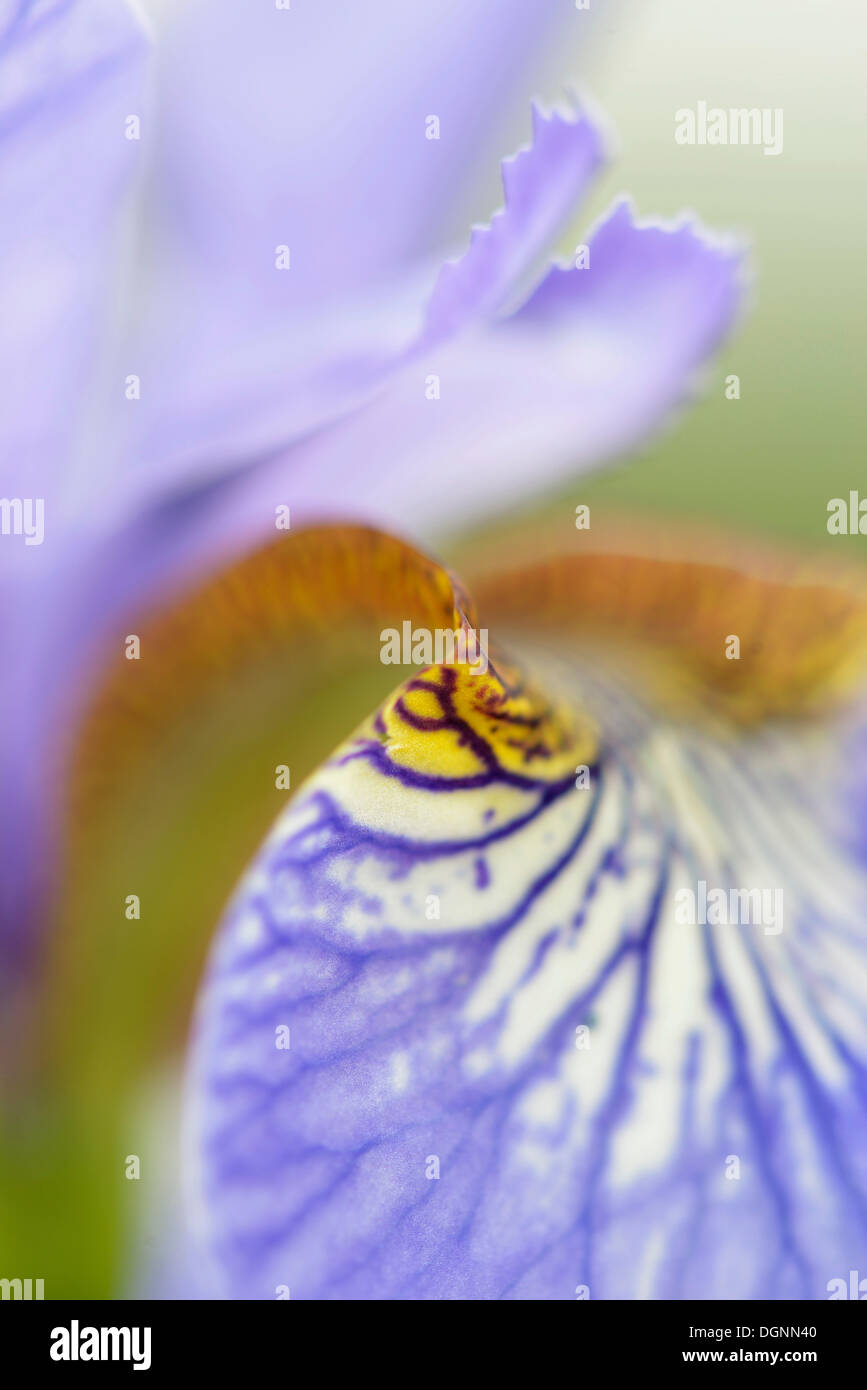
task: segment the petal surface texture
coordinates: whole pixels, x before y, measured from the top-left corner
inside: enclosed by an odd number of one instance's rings
[[[612,716],[608,729],[551,706],[498,663],[475,677],[464,667],[430,667],[411,680],[296,794],[240,889],[219,937],[201,1002],[191,1083],[190,1142],[202,1238],[223,1295],[271,1299],[282,1285],[302,1299],[825,1298],[828,1281],[859,1265],[867,1236],[864,867],[846,855],[815,771],[830,759],[827,738],[760,728],[733,739],[632,717],[603,684],[594,705]],[[684,892],[700,900],[702,886],[727,904],[684,920]]]

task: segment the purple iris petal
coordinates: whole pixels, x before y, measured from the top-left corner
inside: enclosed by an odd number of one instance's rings
[[[597,256],[599,288],[575,292],[566,276],[557,312],[550,312],[550,279],[522,311],[503,320],[599,162],[599,139],[586,117],[534,114],[532,145],[506,166],[506,207],[430,290],[430,249],[438,240],[417,189],[444,190],[465,158],[465,143],[431,152],[412,122],[420,81],[449,125],[462,122],[488,86],[517,71],[539,18],[522,7],[498,7],[496,43],[456,69],[441,15],[433,43],[396,6],[394,23],[423,69],[400,69],[399,98],[380,96],[359,58],[392,31],[351,16],[336,43],[366,101],[347,130],[343,106],[309,101],[323,32],[303,9],[238,19],[235,9],[192,10],[168,44],[156,105],[172,128],[151,138],[140,90],[143,43],[125,9],[24,6],[5,37],[27,57],[27,99],[8,128],[12,187],[28,178],[17,156],[29,149],[46,201],[35,200],[34,242],[52,268],[47,226],[70,224],[76,272],[29,280],[48,289],[24,363],[20,443],[29,442],[52,530],[51,548],[16,552],[14,564],[27,572],[10,625],[17,666],[0,697],[9,739],[7,779],[22,809],[10,831],[16,860],[36,866],[45,858],[45,810],[38,780],[64,749],[97,643],[152,596],[272,535],[275,504],[289,502],[294,521],[341,512],[420,531],[464,525],[578,464],[600,463],[663,416],[728,324],[737,296],[735,266],[692,230],[679,233],[659,256],[654,234],[619,229],[616,254]],[[153,167],[151,214],[140,231],[143,266],[114,305],[112,241],[131,164]],[[244,52],[265,66],[246,96],[209,86]],[[286,281],[274,267],[276,227],[290,220],[301,233]],[[71,146],[58,155],[46,116],[69,97]],[[480,35],[490,30],[490,10],[481,3],[448,11]],[[38,346],[64,355],[59,377],[33,364]],[[26,919],[30,877],[22,873],[22,902],[10,905],[10,918]],[[142,111],[142,141],[124,139],[124,121]],[[121,388],[129,373],[140,379],[141,398],[128,401]],[[634,289],[641,312],[624,313],[622,284]],[[124,321],[135,326],[123,352],[111,348]],[[202,56],[183,66],[189,40],[201,40]],[[345,254],[347,226],[363,239]],[[376,175],[358,157],[359,144],[370,152]]]
[[[478,516],[495,513],[572,471],[598,465],[640,441],[668,419],[673,408],[687,398],[709,356],[731,325],[741,299],[741,252],[716,241],[692,220],[669,229],[635,220],[628,203],[620,203],[591,239],[589,268],[551,269],[529,301],[510,317],[470,326],[399,370],[370,404],[309,439],[244,481],[244,494],[232,498],[233,520],[259,512],[282,476],[300,512],[316,512],[324,497],[333,496],[371,518],[422,531],[465,525]],[[480,255],[457,267],[462,278],[477,269],[484,283],[477,298],[484,303],[489,268]],[[376,466],[362,470],[349,464],[358,459],[374,460]],[[475,292],[464,283],[462,292],[472,301]],[[435,380],[436,399],[426,388]]]
[[[51,659],[54,634],[48,629],[60,590],[70,579],[57,571],[65,518],[82,507],[82,472],[93,464],[91,430],[101,412],[93,384],[102,378],[106,335],[116,307],[108,269],[118,267],[123,214],[140,165],[138,144],[125,138],[126,117],[145,114],[144,80],[148,54],[146,35],[132,11],[117,0],[67,0],[66,4],[24,0],[3,5],[0,26],[0,374],[3,386],[0,438],[3,497],[44,502],[43,539],[29,546],[22,536],[4,538],[0,551],[4,596],[0,611],[4,657],[0,694],[4,799],[3,870],[0,874],[0,939],[21,950],[35,883],[44,875],[43,846],[32,834],[39,796],[37,785],[51,758],[42,712],[45,689],[58,678]]]
[[[191,1088],[191,1142],[204,1241],[219,1291],[233,1297],[274,1298],[282,1286],[300,1298],[825,1298],[830,1281],[859,1266],[867,1235],[864,1001],[867,969],[859,916],[867,899],[865,873],[809,820],[815,763],[796,761],[786,738],[755,735],[736,764],[722,743],[661,732],[628,753],[603,752],[588,790],[511,778],[494,765],[481,783],[448,792],[408,782],[364,736],[324,767],[283,816],[223,924],[202,996]],[[686,925],[676,917],[677,893],[704,880],[722,887],[781,886],[785,919]]]
[[[135,516],[119,541],[111,534],[103,551],[92,547],[86,569],[98,594],[104,571],[123,555],[123,575],[106,598],[74,603],[107,619],[108,609],[257,543],[273,517],[275,500],[290,502],[295,519],[349,514],[421,532],[464,525],[473,517],[494,512],[573,466],[599,464],[649,431],[687,391],[696,371],[729,326],[739,300],[738,256],[715,245],[697,226],[686,224],[673,232],[636,224],[623,204],[594,237],[589,270],[551,270],[524,307],[507,319],[497,312],[522,289],[573,200],[580,202],[601,157],[599,135],[585,115],[535,111],[533,143],[504,166],[505,205],[462,258],[444,267],[415,335],[385,359],[355,366],[354,389],[373,395],[368,404],[346,412],[291,447],[197,488],[181,466],[175,495],[150,510],[135,511],[136,481],[127,487],[125,508]],[[325,401],[308,379],[303,393],[308,403]],[[433,374],[439,381],[440,398],[431,400],[425,386]]]
[[[468,251],[459,259],[444,265],[427,309],[425,331],[417,350],[430,351],[437,343],[477,319],[490,319],[498,313],[532,273],[538,274],[540,260],[548,256],[552,244],[580,206],[580,202],[603,160],[602,142],[597,128],[587,119],[555,112],[547,115],[533,107],[533,143],[503,164],[504,205],[487,226],[474,229]]]
[[[583,22],[556,0],[530,6],[515,0],[492,7],[489,0],[445,0],[433,18],[421,7],[380,0],[333,10],[305,2],[281,12],[273,4],[244,9],[232,0],[196,0],[168,11],[158,32],[155,158],[148,191],[153,246],[139,291],[146,312],[127,348],[149,385],[131,447],[149,487],[184,476],[207,479],[297,437],[364,398],[399,344],[415,331],[431,276],[446,247],[463,236],[472,181],[521,135],[513,113],[523,113],[551,58],[554,40],[573,41]],[[292,268],[275,273],[275,249],[288,245]]]
[[[4,496],[28,496],[53,490],[52,501],[73,491],[75,470],[82,463],[74,448],[91,404],[88,395],[114,308],[107,268],[116,265],[124,201],[140,164],[137,143],[125,138],[125,119],[131,112],[143,116],[143,80],[147,54],[145,33],[129,9],[113,0],[76,0],[52,4],[23,0],[4,6],[0,27],[0,283],[3,313],[0,329],[0,366],[4,403],[1,422]],[[3,564],[20,559],[20,548],[2,547]]]
[[[453,5],[431,24],[403,6],[382,3],[325,23],[312,7],[242,13],[236,5],[188,6],[158,36],[159,69],[153,106],[146,98],[148,43],[133,10],[121,0],[23,1],[5,6],[0,39],[4,79],[0,107],[0,190],[4,318],[0,354],[5,390],[3,494],[44,499],[50,545],[4,545],[0,561],[15,575],[15,601],[2,612],[4,646],[17,656],[2,682],[4,786],[18,813],[4,827],[4,860],[17,870],[3,875],[2,932],[21,939],[48,856],[43,783],[62,754],[98,641],[157,592],[271,534],[274,501],[231,526],[232,489],[217,486],[226,471],[251,465],[250,451],[290,439],[365,399],[417,333],[432,274],[428,252],[453,227],[418,199],[419,186],[439,205],[485,123],[485,92],[514,84],[564,14],[552,3],[542,17],[517,4],[498,7],[494,25],[486,4]],[[282,280],[274,268],[275,244],[286,236],[295,248],[294,273]],[[447,140],[426,142],[424,119],[434,93]],[[143,194],[133,235],[121,244],[132,189]],[[454,63],[455,28],[478,41]],[[131,374],[141,382],[140,399],[127,400],[123,386]],[[393,80],[382,85],[389,53]]]
[[[176,368],[162,362],[165,385],[181,402],[193,429],[178,425],[160,389],[133,417],[137,433],[144,419],[146,466],[130,478],[127,502],[161,492],[168,477],[189,489],[201,476],[208,485],[243,472],[258,509],[259,472],[270,495],[278,471],[298,505],[320,512],[350,500],[345,489],[358,482],[358,495],[369,494],[369,478],[361,479],[343,456],[338,485],[320,461],[318,447],[335,431],[340,449],[342,419],[355,420],[361,406],[387,392],[386,410],[394,382],[398,401],[402,379],[423,384],[416,393],[425,404],[424,384],[432,355],[475,325],[489,323],[527,291],[531,276],[538,280],[557,234],[580,207],[603,160],[600,132],[577,108],[547,113],[532,107],[532,140],[502,166],[504,205],[487,226],[474,229],[467,252],[442,266],[433,285],[426,261],[412,273],[394,273],[387,284],[356,284],[336,307],[326,295],[302,312],[283,305],[279,349],[258,324],[256,343],[242,349],[237,330],[232,331],[231,385],[220,393],[209,378],[204,396],[189,383],[190,356]],[[271,472],[259,459],[277,446],[279,461]],[[213,312],[226,313],[227,301],[222,297],[204,311],[207,324]],[[269,260],[267,274],[278,287],[292,276],[279,277]],[[385,492],[386,460],[380,478],[373,478],[374,492]],[[214,333],[207,332],[199,345],[214,354]],[[377,499],[373,515],[395,515]],[[201,406],[200,417],[189,416],[191,401]],[[313,440],[313,458],[308,464],[307,440]],[[428,434],[427,418],[413,426]],[[302,265],[296,276],[303,282],[308,272]],[[233,325],[247,321],[233,311]],[[278,305],[283,297],[279,290],[270,297]]]

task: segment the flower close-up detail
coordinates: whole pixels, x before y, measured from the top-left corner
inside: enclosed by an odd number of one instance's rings
[[[439,6],[219,0],[6,0],[0,3],[0,459],[3,815],[0,866],[0,1282],[7,1296],[164,1302],[296,1300],[812,1301],[867,1296],[867,848],[864,789],[867,712],[867,513],[852,460],[863,306],[850,278],[861,251],[848,193],[829,229],[824,145],[811,143],[805,40],[778,0],[763,19],[685,3],[448,0]],[[835,131],[862,85],[836,34],[824,34],[809,59]],[[820,228],[823,274],[802,274]]]

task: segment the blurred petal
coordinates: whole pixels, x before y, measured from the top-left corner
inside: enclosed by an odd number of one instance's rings
[[[327,19],[321,7],[302,2],[283,12],[272,4],[244,10],[231,0],[203,0],[174,7],[161,32],[157,143],[150,194],[156,243],[140,298],[148,320],[129,350],[142,377],[140,468],[165,476],[167,457],[212,474],[293,439],[363,397],[402,344],[416,331],[432,269],[466,218],[466,184],[476,177],[479,157],[492,160],[517,134],[507,112],[526,111],[555,38],[576,34],[576,18],[556,0],[529,7],[514,0],[491,7],[489,0],[446,0],[435,16],[393,0],[367,0]],[[287,245],[292,268],[275,271],[275,252]],[[439,121],[438,139],[425,138],[430,117]]]
[[[233,299],[259,263],[259,252],[289,237],[298,256],[290,303],[338,301],[362,285],[437,253],[443,237],[459,231],[462,209],[455,206],[460,178],[471,179],[478,159],[495,155],[505,111],[526,108],[545,60],[552,58],[554,43],[576,36],[575,18],[553,0],[531,7],[509,0],[492,8],[488,0],[443,0],[432,24],[429,12],[391,0],[366,0],[327,18],[319,6],[301,2],[282,12],[272,5],[244,11],[231,0],[189,0],[167,14],[160,31],[160,162],[154,173],[163,188],[163,212],[179,242],[199,258],[210,277],[222,273],[221,289]],[[425,138],[429,116],[439,118],[439,139]],[[272,278],[258,280],[265,300],[274,298]]]
[[[691,216],[669,225],[636,218],[630,202],[624,198],[588,239],[590,260],[588,269],[554,268],[514,321],[516,329],[530,328],[561,346],[573,373],[588,379],[587,397],[617,395],[624,421],[620,431],[603,428],[608,448],[622,448],[657,425],[694,385],[697,371],[729,332],[742,301],[743,247],[716,237]]]
[[[4,76],[0,92],[0,296],[3,306],[0,353],[5,408],[0,422],[4,495],[44,495],[53,482],[51,502],[59,502],[75,456],[70,446],[87,419],[91,373],[101,365],[99,350],[112,307],[107,272],[115,262],[124,194],[137,166],[137,145],[123,137],[125,116],[141,112],[146,48],[144,32],[124,0],[25,0],[16,4],[6,2],[0,12],[0,60]],[[3,547],[3,558],[22,555],[20,548]]]
[[[337,306],[319,302],[302,328],[294,314],[286,342],[289,307],[285,306],[278,344],[260,331],[247,347],[239,333],[248,320],[232,311],[232,352],[225,371],[203,373],[195,352],[185,345],[180,362],[165,354],[165,343],[154,344],[158,359],[147,373],[152,385],[131,420],[136,430],[145,429],[140,475],[132,479],[133,492],[188,487],[201,475],[210,481],[224,473],[256,465],[259,456],[327,426],[371,398],[408,362],[421,362],[438,345],[472,324],[490,320],[527,289],[530,277],[538,278],[553,242],[579,207],[602,160],[602,137],[590,120],[576,109],[548,114],[533,106],[531,142],[502,164],[504,205],[487,226],[475,229],[466,254],[442,266],[432,292],[427,290],[428,267],[408,277],[395,274],[371,296],[359,280]],[[214,350],[214,334],[203,334],[200,313],[189,318],[210,352]],[[279,297],[279,287],[292,279],[269,268],[271,295]],[[225,314],[226,300],[208,293],[209,306]],[[320,489],[319,502],[326,505],[328,493]]]
[[[602,1298],[668,1297],[826,1298],[828,1281],[857,1266],[867,1231],[865,867],[852,861],[829,817],[834,741],[823,731],[759,730],[742,739],[662,725],[630,745],[562,714],[506,676],[471,677],[464,668],[433,668],[413,679],[309,781],[282,816],[239,892],[220,934],[203,994],[196,1042],[190,1127],[202,1238],[220,1294],[271,1299],[282,1284],[300,1298]],[[704,880],[712,887],[782,890],[785,915],[758,925],[682,924],[675,894]],[[680,584],[679,601],[711,621],[726,617],[728,591]],[[598,666],[589,673],[604,730],[611,690]],[[802,605],[805,632],[823,626],[823,609]],[[590,772],[587,788],[575,786],[576,762]]]
[[[512,533],[460,555],[461,569],[485,618],[507,636],[530,633],[549,671],[564,643],[568,665],[582,665],[587,680],[599,658],[609,667],[617,660],[621,686],[642,694],[645,703],[691,721],[720,719],[747,727],[771,719],[839,712],[860,688],[867,673],[867,606],[863,571],[855,567],[816,561],[722,538],[706,528],[612,522],[600,514],[591,533],[537,521],[530,547]],[[739,659],[728,659],[728,634],[738,635]]]
[[[501,310],[518,292],[574,199],[579,199],[599,158],[599,138],[586,118],[535,114],[533,145],[505,167],[506,207],[460,261],[442,274],[419,337],[397,346],[386,364],[374,354],[334,369],[316,384],[316,352],[299,396],[308,426],[317,413],[381,384],[373,400],[265,462],[233,457],[231,424],[221,410],[207,410],[190,438],[192,452],[182,458],[169,448],[148,480],[158,499],[150,509],[136,507],[137,481],[127,488],[125,502],[135,519],[104,536],[110,519],[119,524],[117,498],[81,523],[96,534],[84,545],[80,536],[55,561],[54,574],[63,576],[62,591],[42,606],[51,616],[51,641],[42,632],[38,657],[63,678],[45,681],[41,667],[27,673],[36,695],[29,714],[37,736],[45,721],[45,701],[79,685],[82,661],[102,631],[111,631],[126,607],[237,554],[269,533],[277,507],[290,504],[295,522],[347,514],[428,534],[434,529],[462,527],[481,513],[504,507],[544,477],[602,460],[640,435],[685,391],[695,367],[727,324],[737,298],[736,262],[689,228],[672,234],[626,226],[615,216],[623,252],[609,256],[603,228],[598,266],[574,275],[598,276],[602,285],[585,316],[582,292],[573,290],[569,276],[556,273],[565,290],[552,311],[549,279],[518,315],[484,326],[480,321]],[[247,441],[264,442],[274,423],[263,397],[246,398],[239,416]],[[624,281],[639,303],[632,320],[623,314],[617,286]],[[614,320],[607,337],[595,305],[608,293]],[[148,391],[133,409],[137,420],[148,420]],[[225,451],[217,456],[204,446],[212,429]],[[200,461],[208,468],[208,483],[194,482]],[[294,333],[300,352],[309,352],[308,335]],[[186,397],[182,373],[174,373],[168,356],[165,364]],[[429,398],[428,382],[439,379],[439,398]],[[360,471],[359,457],[373,462]]]
[[[402,501],[383,454],[383,481],[378,481],[379,464],[363,480],[356,467],[335,486],[327,470],[313,460],[311,481],[305,482],[307,447],[303,442],[286,458],[266,463],[244,457],[244,469],[235,472],[231,444],[234,428],[223,412],[232,396],[209,381],[205,413],[194,426],[194,452],[183,457],[165,447],[158,466],[147,469],[147,492],[158,495],[154,506],[140,509],[119,532],[91,537],[74,565],[76,576],[58,600],[57,638],[52,643],[52,663],[58,664],[58,648],[71,643],[80,654],[84,636],[79,630],[83,613],[92,639],[98,627],[108,628],[125,607],[226,560],[258,543],[273,525],[276,506],[292,502],[292,518],[307,522],[354,508],[374,524],[378,515],[389,516],[400,526]],[[578,113],[545,115],[533,109],[533,143],[503,165],[505,205],[460,260],[445,267],[429,301],[424,318],[409,340],[394,341],[388,360],[360,351],[357,360],[330,361],[321,377],[309,334],[297,334],[294,348],[302,364],[294,393],[283,388],[294,376],[291,362],[281,358],[279,391],[263,377],[264,396],[245,394],[240,418],[246,438],[261,444],[273,434],[269,399],[285,426],[285,410],[302,410],[305,429],[354,395],[368,396],[389,380],[426,371],[424,359],[432,344],[492,314],[517,293],[573,205],[581,199],[600,158],[600,137],[590,121]],[[135,419],[159,418],[160,405],[144,398],[135,405]],[[347,351],[347,333],[357,328],[363,333],[369,320],[354,322],[350,314],[343,322],[342,350]],[[196,487],[197,463],[217,477]],[[125,506],[132,511],[139,480],[126,489]],[[98,517],[103,528],[113,506],[106,504]],[[182,389],[185,408],[197,398]],[[209,454],[203,443],[212,435],[215,451]],[[116,576],[106,591],[104,574]],[[211,401],[212,389],[226,399]],[[218,476],[232,461],[228,477]]]
[[[0,372],[4,399],[0,428],[3,496],[43,499],[45,544],[3,543],[0,564],[8,586],[0,614],[5,652],[16,655],[4,663],[0,707],[6,737],[3,749],[3,793],[16,814],[6,818],[0,892],[0,945],[23,949],[22,926],[29,920],[26,905],[42,872],[41,845],[32,832],[37,795],[33,777],[46,756],[47,733],[39,717],[47,678],[35,655],[46,636],[56,598],[49,575],[63,545],[63,519],[79,467],[86,466],[82,444],[93,407],[92,381],[102,368],[106,334],[114,308],[107,271],[116,263],[125,195],[137,167],[137,144],[124,138],[124,118],[142,111],[147,46],[136,17],[122,0],[67,0],[55,4],[23,1],[0,10],[0,288]]]
[[[371,401],[286,450],[154,517],[140,538],[124,544],[129,582],[134,582],[137,551],[164,574],[179,562],[201,564],[258,541],[279,503],[292,504],[293,515],[310,520],[336,513],[425,535],[462,529],[571,472],[605,463],[661,426],[694,389],[701,368],[730,327],[741,300],[741,253],[717,243],[694,222],[668,228],[636,222],[627,203],[620,204],[592,238],[589,269],[553,269],[522,309],[505,320],[479,321],[516,292],[570,197],[579,197],[599,155],[599,138],[585,117],[565,118],[536,116],[536,144],[513,164],[515,199],[462,259],[444,270],[432,297],[424,330]],[[374,461],[362,471],[358,459]]]
[[[867,863],[867,715],[850,730],[847,746],[847,794],[845,800],[850,839],[854,851]]]
[[[591,240],[589,269],[553,270],[527,305],[508,319],[464,333],[404,368],[369,405],[299,446],[248,480],[249,495],[232,498],[234,523],[261,508],[280,478],[298,508],[315,508],[319,499],[340,497],[342,505],[422,534],[463,528],[482,515],[489,517],[564,476],[608,461],[669,421],[673,408],[688,398],[705,363],[730,327],[741,300],[741,254],[716,243],[698,226],[687,222],[671,230],[635,222],[627,205],[621,204]],[[376,468],[362,475],[354,461],[375,458]]]

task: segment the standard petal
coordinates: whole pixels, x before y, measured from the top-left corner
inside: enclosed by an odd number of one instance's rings
[[[400,413],[406,387],[424,401],[430,353],[461,332],[489,320],[522,289],[571,209],[578,207],[601,157],[601,135],[589,118],[576,110],[546,114],[533,108],[533,141],[503,165],[504,206],[487,229],[479,229],[466,256],[445,266],[418,323],[421,286],[406,294],[394,283],[386,310],[343,304],[339,327],[323,310],[303,334],[294,326],[292,353],[272,354],[269,343],[261,343],[232,370],[232,388],[223,391],[219,370],[201,399],[184,374],[196,355],[185,352],[178,370],[167,370],[163,382],[182,405],[186,422],[163,437],[174,410],[159,391],[147,390],[127,415],[160,453],[122,483],[120,495],[102,510],[117,525],[130,513],[133,518],[120,532],[89,542],[73,606],[108,617],[107,611],[207,566],[212,567],[261,542],[279,504],[291,504],[293,515],[304,522],[354,512],[374,525],[380,516],[402,530],[424,515],[427,528],[441,519],[439,507],[406,505],[404,490],[414,488],[426,499],[424,480],[398,463],[377,440],[375,465],[362,473],[348,458],[367,427],[368,413],[358,402],[380,398],[389,420],[382,425],[376,404],[369,410],[374,429],[395,430],[394,451],[413,448]],[[250,457],[286,433],[306,436],[293,448],[270,457]],[[201,315],[185,316],[211,351],[214,335],[203,331]],[[100,597],[106,570],[121,571],[109,594]],[[473,483],[469,476],[463,483],[468,501]],[[74,619],[64,614],[63,627],[74,626]],[[430,416],[417,422],[425,430]]]
[[[100,372],[114,306],[108,273],[117,260],[124,201],[139,165],[139,145],[125,138],[126,117],[143,115],[148,45],[136,16],[122,0],[70,0],[53,3],[5,4],[0,39],[0,375],[3,385],[0,439],[3,496],[43,506],[42,523],[30,535],[4,538],[0,558],[5,587],[0,620],[5,657],[0,690],[0,715],[4,729],[3,792],[17,813],[4,819],[0,885],[0,945],[25,954],[34,888],[43,874],[44,840],[34,832],[38,784],[46,773],[49,737],[41,713],[47,684],[58,678],[41,643],[48,637],[57,594],[50,577],[67,539],[64,524],[82,498],[79,470],[90,465],[81,446],[94,405],[93,375]]]
[[[526,295],[530,280],[537,279],[554,242],[568,220],[577,213],[602,159],[602,137],[596,125],[576,108],[548,113],[533,105],[531,141],[502,164],[504,205],[487,226],[474,229],[468,251],[443,266],[430,292],[427,262],[417,263],[412,274],[396,263],[388,280],[372,289],[357,272],[336,306],[334,284],[319,298],[305,290],[305,304],[292,306],[297,289],[291,274],[279,275],[270,263],[266,268],[269,290],[261,299],[280,309],[278,325],[269,329],[233,304],[224,290],[215,298],[210,284],[204,301],[181,316],[169,355],[158,334],[151,343],[154,359],[143,371],[150,384],[134,414],[125,411],[139,462],[126,491],[158,496],[170,480],[172,489],[262,466],[260,457],[333,424],[375,396],[411,362],[418,368],[436,348],[471,325],[488,322]],[[159,308],[166,297],[154,293],[150,299]],[[205,371],[201,352],[207,352],[211,366]],[[328,491],[317,493],[326,506]]]
[[[139,146],[125,137],[125,118],[142,114],[144,74],[148,52],[144,30],[124,0],[74,0],[51,4],[27,0],[8,10],[0,36],[3,82],[0,91],[0,298],[3,306],[0,351],[4,404],[0,426],[4,495],[49,496],[49,506],[57,509],[74,486],[75,444],[92,405],[88,386],[101,363],[100,352],[113,309],[108,272],[116,261],[123,196],[139,166]]]
[[[392,0],[369,0],[330,18],[312,4],[241,12],[232,0],[190,0],[160,18],[160,159],[154,188],[174,236],[210,268],[230,277],[220,290],[232,298],[256,272],[259,248],[290,238],[298,256],[291,302],[341,300],[359,284],[436,254],[443,238],[458,234],[465,214],[457,193],[478,161],[495,155],[506,124],[514,132],[512,112],[525,109],[558,41],[566,52],[577,37],[576,19],[553,0],[529,8],[512,0],[492,8],[488,0],[445,0],[432,24],[430,15]],[[271,281],[258,281],[268,300],[275,295]]]
[[[665,423],[696,386],[699,373],[732,324],[742,298],[742,256],[738,250],[719,244],[692,221],[670,229],[637,223],[626,203],[619,205],[591,240],[589,268],[552,271],[522,310],[503,321],[463,333],[408,364],[370,404],[276,460],[249,482],[249,498],[234,499],[235,515],[251,515],[280,478],[299,508],[313,508],[329,497],[422,535],[456,530],[501,511],[545,485],[613,459]],[[375,467],[361,472],[353,461],[375,459]]]
[[[672,225],[637,218],[630,201],[623,198],[589,238],[587,268],[554,268],[512,322],[517,331],[528,328],[550,337],[569,359],[573,373],[588,377],[588,395],[616,393],[624,420],[620,433],[605,430],[606,437],[627,441],[654,427],[688,392],[697,372],[731,328],[743,298],[744,247],[708,232],[695,217],[685,216]]]
[[[390,0],[355,6],[332,23],[313,5],[244,13],[231,0],[175,6],[160,32],[159,123],[149,138],[155,155],[149,196],[154,234],[140,301],[146,313],[127,348],[143,383],[136,450],[142,472],[163,479],[183,465],[189,476],[213,476],[294,438],[363,398],[416,330],[437,261],[465,226],[467,180],[519,135],[511,113],[525,113],[555,39],[577,34],[575,16],[554,0],[532,7],[511,0],[492,11],[489,0],[447,1],[435,18]],[[275,268],[281,246],[286,269]]]
[[[487,226],[474,228],[469,249],[462,257],[443,266],[426,312],[425,328],[416,352],[430,351],[439,342],[454,335],[465,324],[493,318],[525,287],[529,277],[540,272],[540,264],[562,231],[580,209],[581,202],[604,157],[600,130],[586,117],[577,112],[548,114],[533,106],[533,142],[503,163],[504,205]]]
[[[181,552],[202,562],[257,540],[272,516],[275,502],[290,503],[299,517],[346,515],[427,537],[460,530],[559,479],[609,461],[664,424],[697,384],[701,369],[730,328],[743,298],[742,253],[713,239],[691,220],[671,228],[636,222],[628,203],[620,203],[591,240],[589,269],[553,269],[523,308],[503,321],[469,324],[449,308],[449,275],[431,304],[431,351],[424,335],[369,403],[251,469],[176,510],[182,525],[159,513],[146,529],[148,564],[168,570]],[[530,261],[539,247],[534,218],[517,218],[514,238],[507,214],[497,235],[453,268],[475,312],[497,304],[511,274]],[[557,116],[535,162],[527,157],[527,186],[540,190],[552,169],[540,155],[548,140],[568,142],[579,172],[596,160],[597,137],[580,117],[566,134]],[[577,178],[553,176],[551,206],[566,187],[580,193],[584,172]],[[437,343],[436,335],[449,322],[455,337]],[[132,575],[140,542],[135,539],[127,561]],[[480,288],[476,296],[470,271],[478,271]]]

